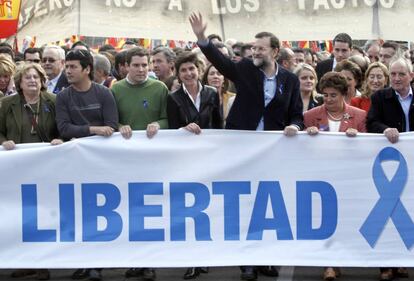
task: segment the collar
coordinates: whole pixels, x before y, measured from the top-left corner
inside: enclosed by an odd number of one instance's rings
[[[143,82],[139,83],[136,83],[132,82],[129,78],[129,74],[127,74],[126,78],[125,78],[127,83],[131,85],[137,86],[135,85],[141,85],[145,83],[149,79],[148,74],[146,78]]]
[[[56,84],[59,79],[61,76],[63,72],[62,70],[59,75],[58,75],[54,78],[48,81],[50,83]]]
[[[182,82],[182,86],[185,93],[192,99],[192,96],[191,95],[185,86],[184,82],[183,84]],[[198,83],[198,91],[197,96],[198,98],[202,90],[202,85],[199,81]]]
[[[276,71],[274,75],[270,77],[267,77],[265,72],[261,69],[259,70],[263,73],[266,80],[275,80],[278,74],[279,70],[279,68],[278,63],[275,63]]]
[[[338,62],[337,61],[335,57],[333,59],[333,66],[331,71],[335,71],[334,70]]]
[[[407,96],[403,98],[399,92],[395,91],[396,94],[399,100],[402,101],[406,100],[413,97],[413,92],[411,87],[409,87],[409,91],[407,95],[405,95]]]

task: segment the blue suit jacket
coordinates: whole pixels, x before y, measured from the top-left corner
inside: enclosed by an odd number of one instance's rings
[[[299,79],[293,74],[279,66],[277,78],[277,89],[274,97],[269,104],[265,107],[264,102],[264,73],[257,67],[253,63],[250,59],[243,59],[237,63],[226,57],[210,42],[205,46],[199,46],[202,51],[210,62],[217,68],[219,72],[234,83],[237,93],[235,100],[226,121],[226,129],[252,130],[256,130],[260,120],[264,116],[264,130],[283,130],[287,125],[296,124],[301,130],[304,128],[302,110],[303,104],[300,96]]]

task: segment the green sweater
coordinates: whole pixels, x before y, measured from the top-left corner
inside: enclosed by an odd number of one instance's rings
[[[119,115],[119,123],[122,125],[130,125],[133,130],[145,130],[148,124],[154,122],[158,122],[161,129],[168,129],[167,110],[167,102],[168,90],[164,83],[153,79],[147,79],[147,81],[138,85],[133,85],[127,82],[125,78],[113,85],[112,89],[118,109]]]

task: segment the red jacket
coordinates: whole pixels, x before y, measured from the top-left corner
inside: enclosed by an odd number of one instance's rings
[[[358,130],[358,132],[366,132],[366,117],[367,113],[364,111],[355,107],[345,104],[344,118],[342,119],[339,130],[341,132],[345,132],[349,128],[353,128]],[[325,105],[321,105],[310,110],[304,113],[304,120],[305,128],[313,126],[317,127],[321,131],[329,131],[328,115],[326,110]]]

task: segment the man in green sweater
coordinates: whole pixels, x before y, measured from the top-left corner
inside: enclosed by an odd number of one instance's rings
[[[168,90],[164,83],[148,77],[149,61],[150,56],[148,51],[140,47],[135,47],[127,51],[126,60],[128,73],[126,78],[114,84],[112,90],[117,104],[119,115],[119,121],[120,125],[119,130],[124,138],[131,138],[133,130],[143,130],[145,129],[149,138],[153,137],[159,129],[168,129],[167,111],[166,113]]]

